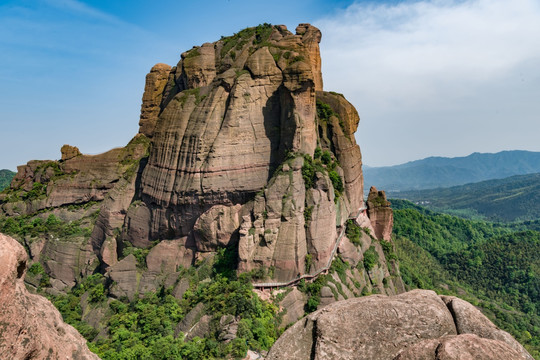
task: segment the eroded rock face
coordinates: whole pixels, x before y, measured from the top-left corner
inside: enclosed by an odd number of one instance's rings
[[[180,266],[187,266],[223,247],[238,248],[239,271],[265,270],[267,280],[288,281],[301,275],[320,271],[329,264],[340,228],[350,216],[363,205],[361,155],[354,136],[359,120],[357,110],[340,94],[323,92],[319,44],[322,33],[310,24],[299,24],[294,35],[285,26],[264,25],[249,28],[213,43],[206,43],[183,53],[176,67],[156,64],[147,75],[142,99],[139,134],[125,147],[92,156],[80,154],[76,147],[63,146],[61,161],[32,161],[20,168],[9,195],[0,194],[1,211],[7,216],[36,215],[45,220],[47,215],[61,213],[65,222],[82,220],[92,234],[58,242],[47,239],[29,239],[27,243],[52,279],[56,291],[70,288],[95,269],[106,274],[115,282],[110,295],[132,297],[137,292],[150,290],[169,282]],[[137,266],[123,251],[129,247],[154,248]],[[313,158],[317,147],[330,154],[330,163]],[[332,116],[323,118],[318,112],[318,101],[331,109]],[[380,282],[388,271],[375,271],[373,278]],[[23,200],[33,190],[39,191],[29,200]],[[308,180],[304,169],[314,168]],[[169,257],[168,249],[180,260]],[[360,274],[361,281],[372,274]],[[40,258],[41,252],[47,252],[46,258]]]
[[[362,158],[360,148],[356,143],[354,135],[358,127],[360,119],[358,113],[352,104],[347,101],[341,94],[321,91],[317,91],[317,100],[329,105],[337,115],[331,117],[330,121],[325,124],[320,124],[320,141],[333,150],[343,170],[344,184],[347,198],[350,203],[350,207],[353,211],[359,208],[363,205],[363,187]]]
[[[454,320],[453,312],[457,317],[468,317],[471,306],[460,303],[461,309],[456,306],[452,313],[443,300],[432,291],[422,290],[416,290],[391,297],[376,295],[336,302],[317,311],[300,320],[283,334],[276,342],[269,353],[267,359],[293,358],[298,359],[449,359],[502,359],[503,354],[512,359],[532,359],[525,349],[511,337],[503,337],[496,339],[475,334],[482,334],[495,326],[481,314],[475,314],[474,331],[468,328],[466,334],[462,333]],[[445,301],[458,301],[453,298]],[[491,353],[496,357],[487,357]]]
[[[28,259],[24,248],[15,240],[0,233],[0,304],[0,352],[2,358],[17,359],[100,359],[89,351],[84,338],[72,327],[64,323],[58,310],[44,297],[28,293],[23,282]]]
[[[391,237],[393,224],[393,214],[390,203],[387,199],[384,191],[379,191],[373,186],[371,186],[367,201],[368,215],[375,233],[375,237],[378,239],[383,239],[387,241],[391,241]]]
[[[253,30],[247,29],[236,36],[195,48],[183,54],[180,62],[172,70],[163,93],[162,109],[153,132],[153,150],[142,178],[142,195],[150,210],[150,238],[188,235],[199,216],[215,205],[228,206],[245,203],[266,185],[273,171],[283,160],[286,151],[300,152],[312,155],[317,143],[315,119],[315,77],[320,78],[320,65],[311,65],[313,56],[317,54],[320,31],[309,25],[303,25],[301,33],[294,35],[283,27],[268,28],[268,46],[260,46]]]
[[[74,157],[82,155],[80,151],[77,147],[68,145],[67,144],[62,146],[61,150],[61,154],[62,154],[61,160],[64,161],[74,158]]]
[[[152,137],[154,128],[156,124],[158,116],[161,110],[160,106],[162,99],[163,91],[167,82],[171,68],[169,65],[159,63],[154,66],[146,77],[146,82],[142,100],[141,111],[139,126],[139,133],[143,134],[149,137]]]
[[[463,359],[486,360],[494,360],[525,359],[522,355],[504,342],[500,341],[483,338],[470,334],[461,334],[463,335],[447,336],[437,339],[424,340],[408,348],[397,356],[394,360],[458,360]]]

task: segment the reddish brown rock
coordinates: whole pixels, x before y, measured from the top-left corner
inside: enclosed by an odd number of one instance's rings
[[[296,29],[296,34],[302,36],[302,41],[305,45],[307,49],[308,54],[309,62],[313,76],[314,86],[316,91],[323,91],[323,84],[321,68],[321,60],[319,46],[320,41],[322,36],[320,30],[313,26],[309,24],[303,23],[305,24],[299,24]]]
[[[335,154],[344,173],[344,185],[347,198],[350,203],[350,207],[353,212],[363,206],[363,189],[362,158],[360,148],[356,143],[354,135],[358,127],[360,119],[357,110],[341,94],[319,91],[317,91],[317,100],[330,106],[333,111],[337,114],[337,117],[332,117],[330,123],[323,124],[319,124],[321,131],[320,137],[323,144],[328,148],[334,149]]]
[[[216,62],[214,44],[206,43],[199,47],[195,47],[191,50],[182,54],[181,56],[182,60],[177,66],[182,69],[182,76],[180,80],[183,82],[183,89],[191,89],[209,85],[216,76]]]
[[[67,145],[67,144],[62,146],[61,151],[61,160],[64,161],[71,159],[78,156],[82,155],[78,148],[73,146]]]
[[[193,259],[193,251],[185,247],[185,239],[178,239],[176,240],[166,240],[162,241],[152,248],[147,257],[146,260],[147,267],[149,272],[160,273],[175,273],[180,267],[187,268],[191,266]]]
[[[296,287],[293,287],[291,291],[286,295],[280,303],[280,307],[287,310],[283,316],[282,321],[280,327],[284,327],[295,322],[299,319],[304,315],[304,305],[307,300],[307,295],[299,291]]]
[[[69,289],[74,286],[78,277],[87,275],[92,273],[96,265],[94,260],[97,260],[90,245],[86,243],[85,238],[81,237],[77,237],[68,239],[61,239],[54,237],[48,240],[42,252],[43,257],[42,261],[45,269],[50,276],[60,282],[52,283],[57,290],[63,290],[67,287]]]
[[[77,205],[95,201],[103,201],[110,190],[116,187],[122,178],[133,180],[137,174],[140,160],[145,156],[148,149],[148,142],[144,135],[137,135],[126,147],[114,149],[100,155],[83,155],[67,158],[63,161],[30,161],[27,165],[19,166],[17,174],[10,187],[16,192],[29,192],[37,187],[42,189],[42,193],[38,194],[35,200],[27,201],[12,201],[0,203],[0,210],[7,216],[32,214],[41,210],[61,207],[67,205]]]
[[[378,239],[382,239],[387,241],[391,241],[391,237],[393,224],[393,214],[389,200],[388,202],[384,191],[379,191],[373,186],[371,186],[367,201],[368,215],[375,233],[375,237]]]
[[[139,133],[146,135],[148,137],[152,137],[154,129],[156,123],[161,109],[160,107],[164,89],[168,79],[171,68],[169,65],[160,63],[155,65],[147,75],[146,80],[145,87],[142,99],[141,111],[139,125]]]
[[[167,256],[161,262],[156,255],[168,255],[169,241],[187,238],[178,254],[183,265],[225,246],[239,245],[240,272],[263,268],[273,280],[287,281],[305,273],[322,270],[330,262],[340,226],[363,204],[362,191],[361,154],[354,137],[359,118],[354,107],[340,95],[323,92],[319,44],[322,33],[310,24],[299,24],[294,35],[284,26],[264,26],[246,29],[232,36],[184,52],[175,67],[157,63],[147,76],[142,102],[139,134],[125,147],[94,156],[78,155],[71,146],[64,149],[63,162],[31,162],[20,170],[13,185],[17,189],[29,193],[37,183],[46,185],[46,193],[40,194],[34,201],[1,203],[2,209],[6,215],[28,214],[45,209],[56,209],[97,202],[90,222],[94,225],[89,244],[100,269],[116,278],[111,294],[120,296],[155,287],[171,279],[180,263]],[[57,254],[44,262],[47,272],[52,275],[56,287],[73,285],[78,276],[89,271],[74,265],[77,251],[85,254],[82,262],[89,266],[88,248],[84,240],[77,246],[68,245],[63,253],[47,240],[44,249],[55,249]],[[315,186],[307,189],[302,174],[304,155],[313,157],[317,144],[332,153],[339,166],[331,168],[343,179],[344,190],[338,199],[326,168],[315,175]],[[156,239],[164,243],[154,248],[147,259],[149,269],[138,268],[127,258],[117,261],[126,240],[139,249],[154,246]],[[335,113],[324,125],[317,117],[316,101],[318,97],[328,103]]]
[[[199,217],[195,223],[194,228],[194,235],[197,248],[198,251],[215,251],[220,248],[235,244],[238,240],[238,230],[240,225],[241,217],[240,213],[242,206],[238,204],[234,206],[215,205]]]
[[[139,286],[139,273],[137,267],[137,261],[134,255],[131,254],[109,268],[107,274],[115,283],[110,287],[109,292],[114,296],[118,298],[125,296],[131,300],[134,300],[134,295],[138,292]]]
[[[64,323],[60,314],[48,300],[41,296],[28,293],[23,282],[28,259],[24,248],[13,239],[0,233],[0,304],[0,353],[2,358],[9,359],[44,359],[48,358],[61,359],[100,359],[88,350],[85,339],[72,327]]]
[[[270,182],[266,190],[255,198],[252,214],[244,216],[239,232],[240,236],[239,247],[239,272],[250,271],[261,267],[267,269],[271,267],[275,269],[273,278],[279,281],[287,281],[297,276],[305,273],[305,257],[307,253],[306,235],[304,225],[305,221],[304,216],[305,189],[301,171],[304,160],[300,156],[289,161],[286,165]]]
[[[142,197],[145,203],[154,205],[149,208],[150,238],[188,236],[198,218],[212,206],[244,204],[266,185],[272,172],[283,160],[286,150],[313,154],[317,139],[315,120],[315,84],[310,57],[317,53],[320,32],[314,27],[304,25],[303,35],[294,35],[283,27],[271,27],[268,43],[276,45],[261,46],[256,42],[255,32],[243,31],[238,35],[242,41],[228,39],[197,47],[183,54],[182,59],[173,70],[163,93],[162,109],[153,134],[153,149],[142,177]],[[226,44],[232,42],[238,46],[231,47]],[[177,214],[173,219],[170,212]]]

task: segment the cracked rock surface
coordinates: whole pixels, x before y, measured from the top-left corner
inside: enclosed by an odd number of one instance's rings
[[[276,342],[270,351],[267,359],[370,359],[377,360],[432,359],[436,360],[463,359],[522,359],[533,360],[532,356],[514,339],[507,333],[499,329],[493,324],[470,303],[454,297],[438,296],[435,292],[427,290],[415,290],[395,296],[376,295],[335,302],[301,319],[285,332]]]

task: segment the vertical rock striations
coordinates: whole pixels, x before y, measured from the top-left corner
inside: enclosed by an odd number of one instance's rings
[[[94,156],[82,155],[77,148],[65,145],[61,161],[33,161],[20,168],[10,190],[0,195],[1,212],[9,216],[39,217],[46,222],[51,213],[67,224],[76,220],[88,229],[74,239],[54,241],[48,236],[30,236],[24,240],[33,251],[32,260],[41,262],[52,281],[55,292],[71,287],[95,269],[104,273],[116,283],[110,294],[130,297],[139,292],[152,289],[175,274],[179,266],[188,266],[226,246],[237,251],[238,271],[245,272],[255,270],[269,281],[286,282],[306,274],[317,274],[327,268],[337,251],[337,241],[344,232],[344,223],[364,205],[361,154],[354,137],[359,121],[358,113],[342,95],[323,91],[319,45],[322,33],[310,24],[299,24],[294,35],[286,27],[263,24],[184,52],[176,66],[156,64],[147,76],[142,100],[139,133],[127,146]],[[379,269],[370,275],[383,289],[382,279],[389,276],[382,258]],[[127,256],[134,248],[145,248],[146,258],[135,261]],[[155,257],[166,249],[164,241],[169,242],[175,256],[165,256],[161,261]],[[349,251],[359,262],[368,247]],[[395,293],[391,284],[388,293]],[[364,273],[361,283],[369,277]]]
[[[149,246],[152,240],[188,237],[186,244],[199,252],[215,251],[217,246],[238,243],[239,271],[248,271],[259,268],[270,269],[269,278],[284,281],[306,273],[306,255],[313,257],[315,271],[328,263],[337,237],[336,226],[342,225],[351,212],[363,205],[360,149],[353,138],[359,119],[357,112],[342,96],[323,92],[319,44],[322,35],[318,29],[308,24],[300,24],[293,35],[285,26],[263,25],[250,28],[212,44],[207,43],[183,53],[180,62],[170,70],[161,98],[160,112],[154,128],[145,130],[145,134],[152,134],[152,150],[141,179],[141,204],[128,210],[123,238],[136,246]],[[317,101],[328,103],[335,117],[322,119],[317,113]],[[155,67],[148,76],[144,99],[157,98],[153,84]],[[331,153],[331,164],[312,159],[318,146]],[[212,229],[208,219],[218,220],[219,229]],[[336,194],[334,186],[339,182],[341,187]],[[307,166],[315,168],[306,176]]]

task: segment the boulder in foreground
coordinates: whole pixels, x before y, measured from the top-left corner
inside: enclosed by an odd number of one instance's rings
[[[86,344],[86,340],[71,326],[63,322],[62,316],[49,300],[41,296],[32,294],[27,291],[23,282],[28,260],[26,252],[22,246],[15,240],[0,233],[0,350],[1,358],[14,360],[21,359],[67,359],[82,360],[99,359],[97,355],[90,352]]]
[[[432,359],[436,360],[465,359],[522,359],[533,360],[532,356],[515,340],[507,333],[499,329],[468,302],[452,297],[439,297],[435,292],[426,290],[415,290],[395,296],[376,295],[336,302],[301,319],[281,336],[271,349],[267,359],[281,359],[285,358],[304,359],[368,359],[377,360]]]

